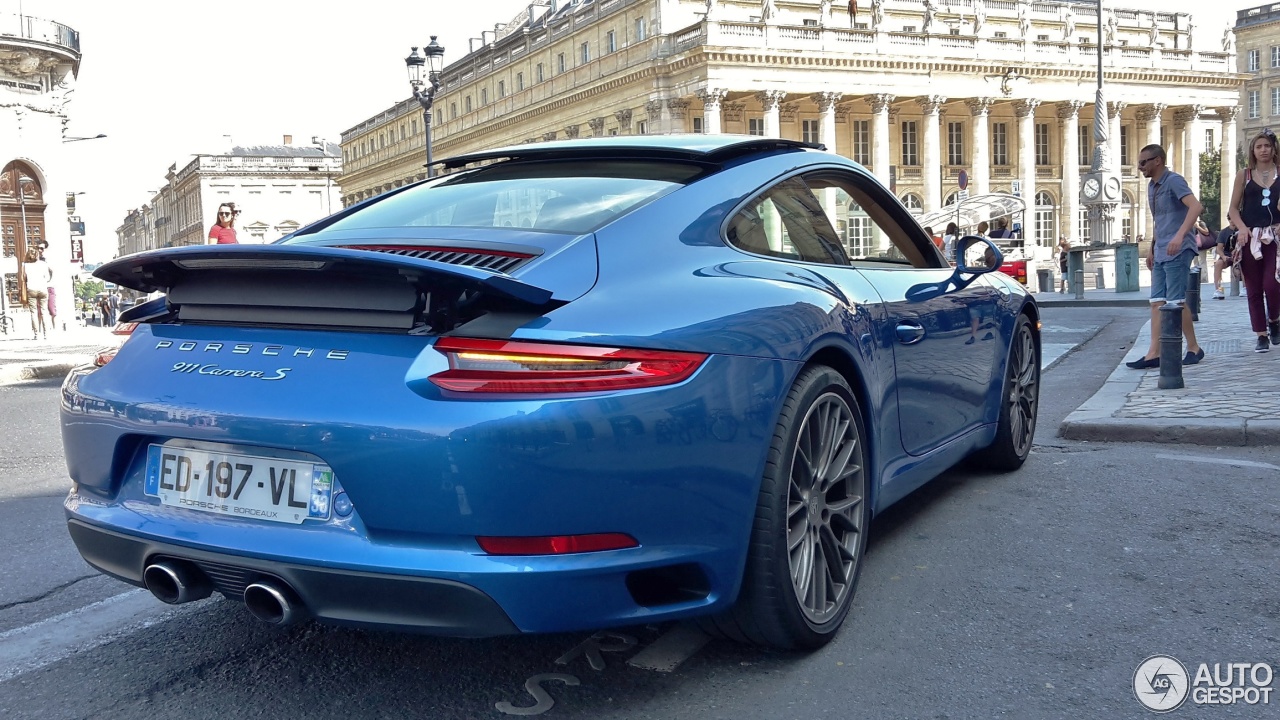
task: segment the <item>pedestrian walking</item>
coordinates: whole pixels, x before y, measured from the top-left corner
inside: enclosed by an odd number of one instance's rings
[[[1276,252],[1280,241],[1280,213],[1275,206],[1280,197],[1280,185],[1277,181],[1277,157],[1280,153],[1276,136],[1272,131],[1263,129],[1250,143],[1246,167],[1238,173],[1234,183],[1229,213],[1231,224],[1236,230],[1236,245],[1232,258],[1239,262],[1244,281],[1252,330],[1257,334],[1255,352],[1267,352],[1271,345],[1280,345],[1280,255]]]
[[[233,202],[219,204],[216,220],[209,232],[206,244],[239,244],[234,225],[235,217],[239,214]]]
[[[1182,326],[1187,351],[1182,361],[1183,365],[1193,365],[1204,359],[1204,352],[1197,342],[1190,310],[1185,301],[1189,270],[1192,260],[1199,252],[1192,229],[1203,208],[1184,178],[1166,167],[1166,154],[1163,146],[1152,144],[1141,149],[1138,160],[1139,171],[1149,180],[1147,191],[1154,224],[1152,247],[1147,259],[1148,268],[1152,271],[1150,303],[1151,311],[1151,339],[1148,351],[1142,358],[1126,363],[1132,369],[1146,369],[1158,367],[1160,358],[1160,305],[1167,303],[1182,306]]]
[[[47,328],[45,320],[45,304],[49,299],[48,291],[52,283],[52,270],[41,252],[37,254],[35,261],[26,263],[25,274],[27,301],[27,305],[31,318],[31,326],[34,339],[47,338]]]
[[[1064,236],[1060,236],[1057,247],[1061,281],[1059,293],[1065,293],[1069,285],[1069,279],[1068,275],[1070,244]]]

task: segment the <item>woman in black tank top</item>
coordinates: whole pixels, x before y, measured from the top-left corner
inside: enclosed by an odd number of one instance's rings
[[[1239,172],[1235,180],[1229,213],[1231,224],[1237,231],[1237,241],[1233,259],[1239,262],[1245,284],[1252,330],[1258,335],[1256,352],[1267,352],[1270,345],[1280,345],[1280,255],[1276,252],[1280,244],[1280,183],[1277,179],[1277,157],[1280,153],[1275,134],[1265,129],[1250,141],[1247,168]]]

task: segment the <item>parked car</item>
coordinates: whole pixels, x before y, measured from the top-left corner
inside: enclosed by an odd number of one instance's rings
[[[997,273],[1001,254],[985,239],[962,238],[958,266],[951,268],[903,206],[862,167],[803,143],[758,137],[694,135],[617,137],[523,145],[451,158],[446,175],[392,190],[311,225],[276,244],[175,247],[120,258],[95,275],[142,293],[166,293],[123,314],[135,329],[113,359],[71,372],[63,388],[62,427],[72,487],[65,504],[71,538],[90,565],[174,604],[220,592],[274,625],[312,617],[326,622],[462,636],[573,631],[696,617],[711,632],[773,648],[816,648],[830,639],[847,616],[858,580],[869,524],[876,514],[962,459],[999,472],[1019,468],[1030,451],[1037,415],[1040,363],[1039,309],[1022,287]],[[845,246],[832,219],[855,209],[866,217],[859,255]]]

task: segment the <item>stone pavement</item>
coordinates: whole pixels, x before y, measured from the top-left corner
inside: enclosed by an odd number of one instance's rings
[[[1207,283],[1201,287],[1206,294],[1196,327],[1197,339],[1207,355],[1199,364],[1182,368],[1185,388],[1174,390],[1158,389],[1159,369],[1133,370],[1121,363],[1094,396],[1069,415],[1060,428],[1060,436],[1073,440],[1182,443],[1217,446],[1280,445],[1280,347],[1267,353],[1254,353],[1256,338],[1249,325],[1246,299],[1242,296],[1216,300],[1208,298],[1213,286]],[[1151,323],[1146,323],[1123,362],[1141,358],[1150,343]]]
[[[25,316],[20,316],[17,332],[6,335],[0,334],[0,385],[27,380],[57,378],[63,377],[72,368],[91,361],[98,350],[118,343],[120,338],[112,335],[109,329],[68,323],[65,330],[50,331],[47,339],[32,339]]]

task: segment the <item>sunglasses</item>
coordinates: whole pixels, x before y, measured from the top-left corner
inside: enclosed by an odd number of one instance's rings
[[[1138,167],[1142,167],[1146,164],[1153,161],[1158,158],[1151,157],[1153,158],[1139,159],[1137,163]]]
[[[233,214],[229,212],[220,212],[222,211],[218,212],[218,216],[230,216]]]

